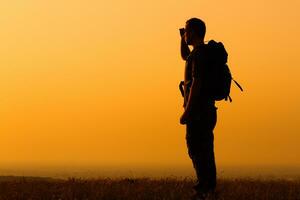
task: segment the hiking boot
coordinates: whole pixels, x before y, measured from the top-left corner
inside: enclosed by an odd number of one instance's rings
[[[196,189],[194,186],[194,188],[196,192],[192,197],[191,200],[210,200],[217,199],[217,195],[218,196],[215,190],[216,189],[212,189],[203,191],[199,190],[200,189],[196,187]]]
[[[216,188],[214,187],[206,188],[208,187],[203,187],[197,184],[198,185],[193,186],[194,191],[201,193],[214,193]]]
[[[207,200],[207,199],[209,195],[208,193],[197,193],[193,195],[190,200]]]
[[[219,199],[218,196],[220,196],[216,193],[214,192],[209,192],[205,193],[197,193],[192,196],[190,200],[215,200]]]

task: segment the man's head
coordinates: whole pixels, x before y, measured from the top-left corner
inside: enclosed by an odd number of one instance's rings
[[[185,32],[185,40],[188,45],[193,45],[197,42],[199,41],[203,42],[205,37],[206,29],[205,23],[201,20],[197,18],[192,18],[186,21]]]

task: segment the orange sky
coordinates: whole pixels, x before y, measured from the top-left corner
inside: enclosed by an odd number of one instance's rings
[[[229,54],[229,64],[234,77],[240,82],[245,89],[245,93],[240,93],[237,87],[233,86],[232,93],[233,103],[218,102],[218,122],[215,132],[215,148],[217,164],[252,165],[300,165],[300,117],[300,90],[299,77],[300,27],[299,0],[283,1],[260,0],[244,1],[230,0],[221,2],[190,0],[192,1],[140,1],[136,0],[124,1],[61,1],[13,0],[3,2],[0,8],[0,45],[0,134],[0,163],[4,163],[105,164],[181,165],[191,165],[187,152],[185,140],[185,127],[179,124],[179,118],[182,112],[182,99],[178,90],[178,83],[183,78],[184,62],[180,59],[179,49],[180,39],[178,29],[184,26],[186,20],[192,17],[202,18],[207,24],[207,40],[212,39],[224,42]]]

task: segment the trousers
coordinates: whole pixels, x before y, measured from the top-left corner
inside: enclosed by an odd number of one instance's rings
[[[216,187],[216,168],[214,152],[214,135],[213,131],[216,125],[217,119],[217,110],[216,106],[211,108],[205,109],[199,113],[197,119],[191,120],[187,122],[186,127],[186,140],[188,151],[189,156],[191,159],[196,173],[197,179],[197,185],[194,187],[196,191],[206,192],[210,190],[214,190]]]

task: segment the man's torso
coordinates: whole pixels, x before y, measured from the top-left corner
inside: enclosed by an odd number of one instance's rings
[[[201,45],[203,46],[196,47],[189,55],[185,65],[184,84],[184,106],[185,108],[188,100],[190,89],[193,79],[193,70],[197,72],[197,76],[202,79],[201,80],[201,89],[197,104],[192,111],[192,117],[196,117],[200,115],[204,112],[211,109],[215,109],[215,102],[211,97],[210,99],[209,90],[209,77],[211,76],[210,67],[210,62],[211,64],[210,58],[208,54],[209,53],[207,50],[207,45]],[[194,61],[194,66],[193,64]]]

